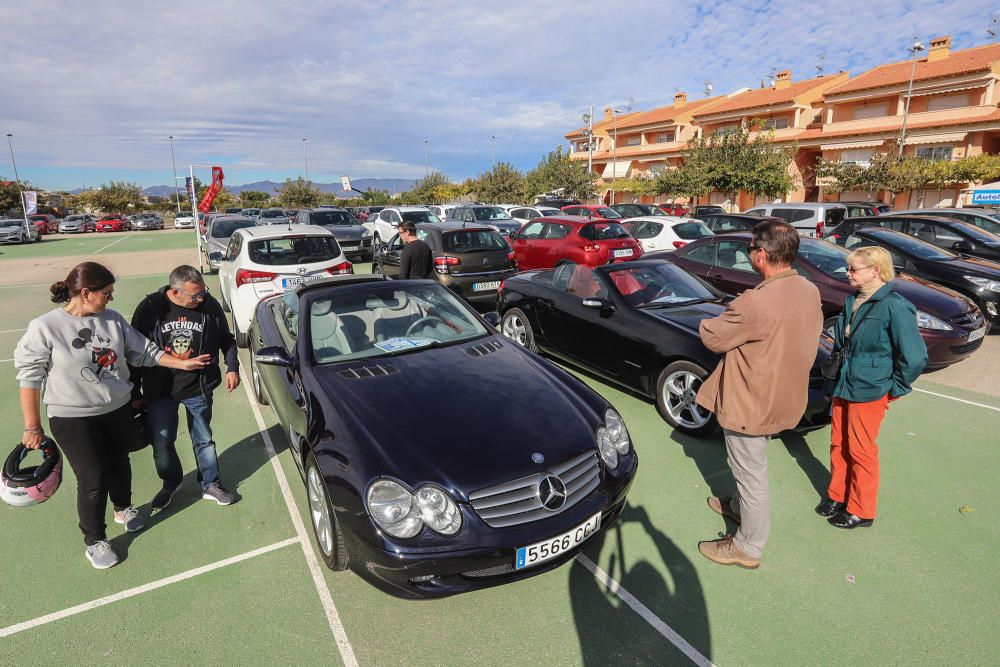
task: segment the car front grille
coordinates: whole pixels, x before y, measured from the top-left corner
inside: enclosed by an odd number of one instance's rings
[[[505,575],[515,571],[514,565],[511,562],[496,566],[461,573],[463,574],[461,575],[469,578],[486,578]]]
[[[985,339],[985,336],[975,341],[950,347],[950,351],[954,354],[966,354],[974,351],[982,345]]]
[[[951,322],[963,328],[970,329],[977,329],[984,325],[984,319],[981,311],[977,308],[973,308],[966,312],[950,318]]]
[[[532,522],[558,513],[574,506],[600,485],[600,472],[597,451],[589,451],[551,468],[548,472],[538,473],[473,492],[469,497],[473,508],[484,522],[495,529]],[[562,508],[553,512],[543,506],[538,496],[538,485],[549,473],[558,476],[566,486],[567,498]]]

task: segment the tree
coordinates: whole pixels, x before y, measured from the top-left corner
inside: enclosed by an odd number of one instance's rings
[[[14,217],[22,216],[23,206],[18,185],[15,181],[7,181],[0,184],[0,215]],[[21,189],[30,191],[34,189],[29,183],[21,182]]]
[[[705,173],[701,166],[696,164],[685,164],[679,168],[669,168],[658,175],[654,183],[654,192],[672,197],[683,197],[692,198],[706,194],[711,190]]]
[[[271,198],[269,194],[261,191],[247,190],[239,193],[239,203],[245,208],[260,208],[269,205]]]
[[[123,181],[112,181],[95,189],[86,191],[80,195],[80,199],[90,208],[108,213],[113,212],[124,212],[131,208],[141,208],[145,202],[141,187],[137,184]]]
[[[570,198],[587,199],[593,196],[595,189],[595,177],[581,161],[571,160],[568,152],[563,153],[561,144],[556,150],[550,152],[542,158],[538,165],[525,176],[525,197],[530,200],[539,195],[554,191],[562,191],[564,197]]]
[[[369,187],[366,192],[362,194],[363,205],[369,206],[376,205],[388,205],[392,200],[388,190],[380,190]]]
[[[277,202],[282,206],[293,208],[306,208],[314,206],[326,196],[322,192],[313,186],[312,182],[307,180],[300,176],[294,180],[286,178],[284,183],[277,191]]]
[[[632,194],[634,201],[644,196],[654,196],[660,193],[658,189],[658,179],[641,176],[636,176],[631,178],[615,180],[613,184],[616,191],[621,192],[628,192]]]
[[[429,204],[435,204],[444,203],[446,197],[449,192],[451,184],[448,178],[441,171],[436,171],[431,173],[423,179],[416,182],[413,188],[403,194],[404,200],[408,200],[414,203]]]
[[[755,196],[762,195],[773,197],[784,195],[796,185],[795,179],[789,171],[796,150],[796,146],[783,147],[774,143],[773,131],[759,132],[751,139],[751,126],[743,124],[733,130],[697,138],[688,145],[688,152],[683,169],[691,169],[708,189],[725,193],[734,201],[741,190]]]
[[[508,202],[513,203],[523,201],[525,196],[525,178],[518,170],[508,163],[500,161],[489,171],[485,172],[475,179],[473,190],[478,200],[495,203]]]

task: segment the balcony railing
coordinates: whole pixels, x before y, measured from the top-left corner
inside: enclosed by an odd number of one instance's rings
[[[927,112],[910,112],[907,125],[911,125],[948,120],[957,120],[967,118],[973,120],[979,117],[988,115],[997,109],[995,105],[977,105]],[[902,122],[902,115],[892,115],[865,119],[842,121],[824,124],[822,129],[829,131],[862,130],[885,126],[891,126]]]

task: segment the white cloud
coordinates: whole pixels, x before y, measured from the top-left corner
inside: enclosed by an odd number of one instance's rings
[[[81,4],[64,0],[33,0],[30,12],[0,24],[5,131],[14,133],[24,171],[44,173],[43,167],[162,170],[169,155],[167,136],[174,135],[178,164],[211,159],[227,165],[230,181],[239,183],[240,173],[273,170],[275,179],[294,173],[303,165],[302,138],[307,136],[311,174],[422,177],[426,138],[431,166],[460,179],[490,167],[490,135],[498,134],[497,157],[526,170],[564,138],[588,105],[622,104],[632,97],[635,111],[670,102],[676,89],[700,98],[703,80],[711,80],[718,93],[756,84],[772,67],[793,69],[795,79],[812,76],[822,54],[828,74],[848,67],[855,75],[876,64],[903,57],[911,36],[953,35],[955,49],[982,43],[992,7],[983,0],[949,3],[943,0],[821,3],[736,1],[694,4],[676,0],[584,5],[574,2],[537,3],[515,0],[496,6],[458,1],[335,3],[317,1],[274,3],[222,0],[209,3],[178,0],[150,15],[142,3],[110,2]],[[154,172],[149,183],[167,182]]]

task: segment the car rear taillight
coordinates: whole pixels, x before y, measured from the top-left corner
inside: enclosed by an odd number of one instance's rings
[[[689,242],[683,241],[673,241],[673,246],[677,249],[684,247]]]
[[[815,234],[817,238],[822,238],[824,230],[825,225],[823,221],[819,221],[816,226]]]
[[[501,280],[498,287],[498,293],[503,291],[505,283],[505,281],[503,280]]]
[[[249,284],[267,282],[274,280],[277,277],[276,273],[265,272],[246,269],[238,269],[235,278],[235,282],[237,288],[244,284]]]
[[[450,256],[441,256],[434,258],[434,262],[435,270],[440,274],[449,274],[452,266],[457,266],[461,264],[461,258]]]
[[[336,275],[353,274],[353,266],[351,262],[345,260],[345,261],[332,267],[329,267],[325,270],[332,275]]]
[[[515,261],[516,257],[516,252],[512,251],[508,253],[507,252],[506,257],[507,261]]]

